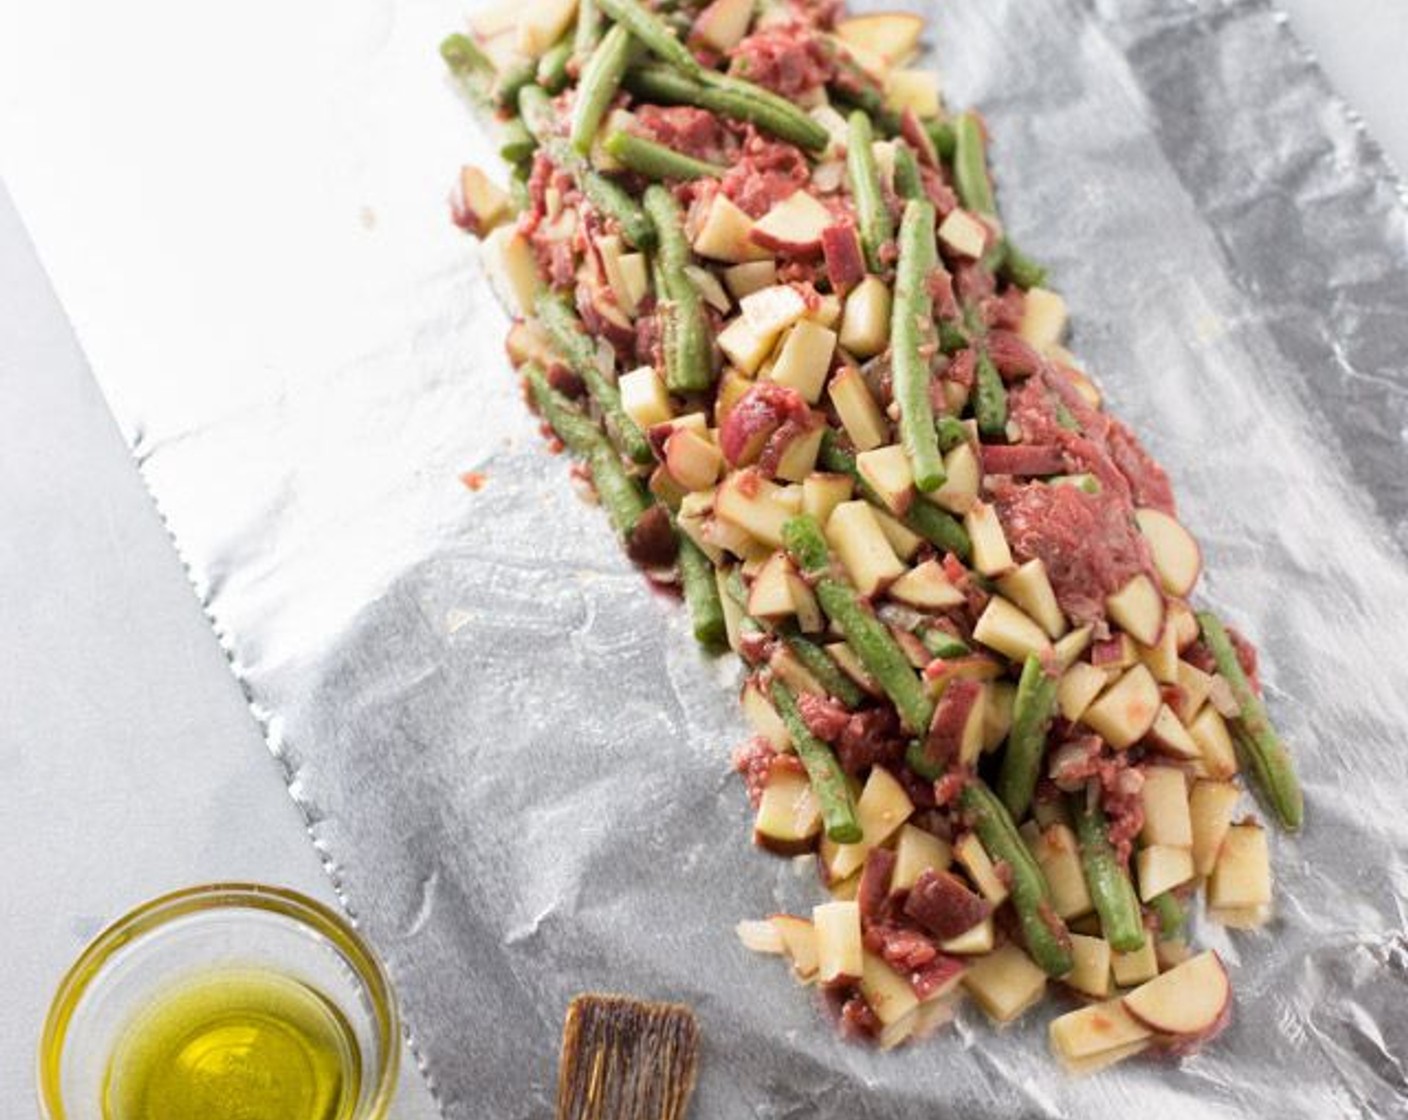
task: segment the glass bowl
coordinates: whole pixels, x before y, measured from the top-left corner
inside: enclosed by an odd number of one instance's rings
[[[63,979],[51,1005],[40,1043],[38,1085],[42,1114],[48,1120],[128,1120],[110,1101],[122,1100],[121,1086],[113,1086],[114,1055],[148,1030],[150,1016],[181,992],[198,990],[207,1005],[228,990],[233,1000],[245,977],[269,977],[338,1028],[335,1033],[348,1061],[341,1065],[340,1103],[312,1113],[321,1120],[385,1120],[396,1081],[401,1029],[393,993],[382,965],[347,921],[322,904],[290,890],[254,884],[220,883],[186,889],[147,902],[108,927],[86,948]],[[265,1120],[256,1106],[240,1103],[229,1114]],[[217,1056],[228,1074],[229,1052]]]

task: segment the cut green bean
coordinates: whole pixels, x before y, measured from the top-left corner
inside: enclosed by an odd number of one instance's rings
[[[956,149],[956,131],[952,122],[947,120],[942,121],[933,120],[925,122],[925,129],[928,134],[937,154],[941,160],[949,161],[953,159]]]
[[[690,51],[664,22],[637,0],[597,0],[602,11],[642,43],[644,47],[659,58],[687,75],[698,75],[703,69]]]
[[[487,105],[493,101],[494,67],[492,62],[468,36],[461,34],[453,34],[446,37],[440,45],[440,53],[452,77],[462,92],[474,105]]]
[[[537,141],[520,118],[514,116],[505,125],[500,144],[500,156],[506,162],[515,166],[526,164],[531,160],[537,148]]]
[[[677,559],[684,596],[690,612],[694,636],[706,649],[715,650],[722,648],[727,640],[725,620],[712,562],[686,534],[677,531]]]
[[[605,151],[624,167],[653,180],[671,179],[682,181],[690,181],[701,178],[721,178],[726,172],[725,168],[676,152],[662,145],[623,131],[615,131],[608,135],[602,145]]]
[[[572,56],[573,48],[573,40],[570,36],[565,36],[543,54],[538,63],[536,74],[536,82],[553,95],[560,93],[568,83],[568,64]]]
[[[566,139],[555,134],[554,110],[546,91],[531,83],[519,90],[518,101],[521,116],[526,126],[556,165],[573,176],[582,192],[603,215],[616,221],[626,239],[637,248],[648,251],[655,249],[656,239],[654,227],[635,199],[622,187],[594,170]]]
[[[522,91],[534,85],[537,75],[537,61],[532,59],[517,59],[503,70],[498,72],[493,83],[492,100],[500,109],[511,111],[518,102]]]
[[[822,151],[828,144],[831,136],[823,126],[792,104],[747,83],[720,75],[707,83],[665,66],[652,65],[631,68],[624,83],[639,97],[647,101],[697,106],[736,120],[749,122],[779,138],[813,151]]]
[[[935,424],[936,436],[941,451],[946,454],[960,444],[968,441],[969,435],[968,429],[963,422],[952,416],[945,415],[936,418]]]
[[[894,150],[894,184],[896,193],[900,198],[908,200],[924,199],[925,193],[918,163],[913,151],[906,143],[896,143]]]
[[[566,297],[543,287],[538,293],[535,302],[535,312],[540,323],[549,336],[554,347],[582,381],[601,412],[607,427],[622,452],[638,464],[654,462],[654,455],[644,435],[623,408],[617,386],[606,377],[598,365],[596,347]]]
[[[985,352],[980,352],[977,359],[973,392],[974,412],[980,433],[989,438],[1005,438],[1008,416],[1008,410],[1006,390],[995,367]]]
[[[580,73],[602,37],[604,23],[597,0],[578,0],[576,21],[574,30],[573,59]]]
[[[827,692],[844,706],[851,709],[858,707],[864,700],[864,693],[840,667],[825,649],[799,634],[789,633],[784,636],[784,642],[806,669]]]
[[[996,208],[987,161],[983,128],[978,116],[970,111],[959,116],[954,124],[955,142],[953,158],[954,184],[960,200],[965,208],[985,217],[996,217]]]
[[[1005,807],[1014,819],[1020,819],[1027,813],[1038,782],[1045,753],[1047,736],[1056,708],[1058,678],[1047,673],[1040,657],[1030,653],[1024,662],[1013,707],[1013,719],[997,783],[997,791]]]
[[[819,805],[827,837],[838,843],[857,843],[863,838],[850,788],[834,753],[828,745],[813,735],[802,718],[794,694],[784,683],[774,678],[769,690],[773,704],[787,729],[797,755],[807,771],[812,790]]]
[[[973,778],[964,787],[959,799],[985,851],[995,863],[1006,863],[1010,873],[1010,895],[1019,919],[1028,952],[1036,964],[1053,977],[1063,976],[1073,968],[1069,932],[1052,905],[1049,887],[1042,872],[1001,802],[980,780]]]
[[[789,519],[783,526],[783,543],[803,572],[815,580],[815,592],[824,612],[841,633],[858,658],[894,703],[904,725],[913,733],[922,735],[927,732],[933,713],[933,704],[905,655],[888,630],[869,610],[856,590],[831,573],[829,549],[817,520],[809,515],[801,515]]]
[[[1285,828],[1293,831],[1299,828],[1303,819],[1303,797],[1289,753],[1271,723],[1262,700],[1253,689],[1242,667],[1235,648],[1221,621],[1212,612],[1203,611],[1196,613],[1202,637],[1213,657],[1220,675],[1227,681],[1239,710],[1239,715],[1231,722],[1234,738],[1256,780],[1261,793]]]
[[[891,315],[891,361],[894,399],[898,407],[900,436],[918,491],[929,492],[937,489],[947,480],[938,444],[930,392],[929,354],[932,343],[932,298],[929,287],[929,278],[938,261],[935,239],[935,208],[926,200],[910,200],[906,205],[900,231],[898,264]]]
[[[1069,803],[1075,826],[1082,868],[1090,895],[1100,919],[1102,930],[1111,947],[1121,952],[1136,951],[1145,945],[1145,934],[1139,902],[1125,868],[1120,864],[1109,838],[1107,819],[1101,807],[1082,792],[1071,797]]]
[[[861,242],[870,271],[879,274],[886,268],[882,253],[884,246],[894,238],[894,227],[885,199],[873,150],[873,136],[870,118],[864,111],[857,109],[848,118],[846,164]],[[933,237],[931,229],[930,243],[932,248]]]
[[[571,452],[586,461],[591,470],[594,487],[613,524],[621,536],[629,540],[648,504],[637,482],[626,471],[612,446],[600,429],[570,401],[551,387],[543,370],[531,361],[521,368],[539,412]]]
[[[1183,905],[1177,896],[1167,891],[1154,897],[1148,904],[1159,922],[1159,940],[1163,941],[1180,940],[1185,936],[1187,916]]]
[[[1025,290],[1041,286],[1047,277],[1046,269],[1026,256],[1009,240],[1004,238],[1000,244],[1000,258],[997,271],[1005,279]]]
[[[643,205],[655,228],[659,239],[657,292],[663,291],[664,298],[658,301],[662,330],[661,345],[664,359],[666,385],[674,392],[687,393],[704,391],[712,384],[713,376],[708,321],[701,296],[684,270],[692,260],[690,247],[684,232],[682,211],[673,194],[661,185],[653,184],[645,190]]]
[[[574,148],[584,156],[589,152],[601,121],[618,90],[629,60],[631,48],[631,34],[623,25],[617,24],[606,33],[584,66],[574,97],[569,137]]]

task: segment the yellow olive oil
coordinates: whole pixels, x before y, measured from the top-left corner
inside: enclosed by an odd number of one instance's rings
[[[171,989],[136,1017],[122,1035],[110,1059],[103,1088],[103,1120],[349,1120],[355,1113],[361,1078],[361,1058],[354,1033],[341,1013],[321,994],[294,979],[270,971],[232,970],[203,975]]]

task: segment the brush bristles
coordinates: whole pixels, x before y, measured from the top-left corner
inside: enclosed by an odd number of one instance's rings
[[[557,1120],[683,1120],[695,1084],[698,1050],[698,1028],[693,1013],[683,1005],[645,1002],[621,996],[585,995],[573,998],[566,1015],[560,1065]]]

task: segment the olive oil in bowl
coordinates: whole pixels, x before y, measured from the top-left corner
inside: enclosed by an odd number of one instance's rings
[[[361,1058],[355,1034],[343,1014],[323,995],[299,981],[273,971],[249,969],[212,972],[171,988],[136,1017],[118,1040],[108,1065],[103,1090],[103,1120],[350,1120],[355,1116],[362,1077]]]

